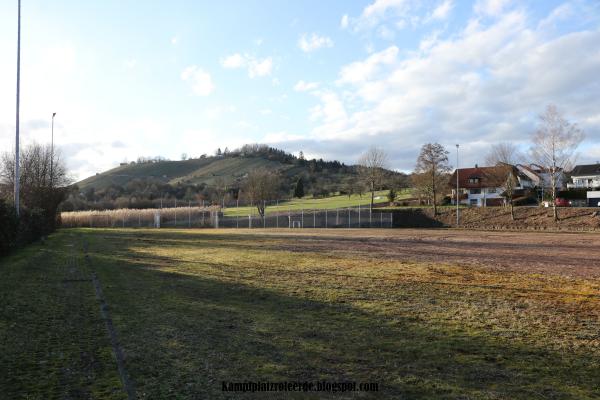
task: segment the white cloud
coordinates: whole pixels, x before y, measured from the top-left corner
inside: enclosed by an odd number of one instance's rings
[[[203,96],[207,96],[215,90],[215,86],[209,73],[205,71],[201,68],[197,66],[193,65],[186,68],[182,71],[181,75],[181,79],[191,85],[193,91],[196,95]]]
[[[179,41],[179,37],[177,36],[173,36],[175,37],[172,37],[170,41],[172,45],[177,45]]]
[[[360,16],[354,21],[355,29],[362,30],[360,29],[370,28],[377,25],[381,21],[389,17],[405,17],[410,9],[411,0],[376,0],[364,8]]]
[[[306,82],[302,80],[299,80],[294,87],[294,90],[299,92],[303,92],[310,91],[317,89],[319,85],[317,82]]]
[[[445,0],[437,6],[432,12],[430,15],[430,19],[437,20],[445,20],[448,16],[454,5],[452,0]]]
[[[349,17],[346,13],[345,15],[343,15],[340,22],[340,26],[342,29],[346,29],[349,25]]]
[[[221,60],[221,65],[225,68],[233,69],[238,68],[244,67],[245,66],[247,62],[245,57],[238,53],[237,53],[230,55]]]
[[[378,70],[380,66],[393,64],[396,61],[399,50],[396,46],[391,46],[382,51],[372,54],[364,61],[355,62],[343,67],[340,73],[339,83],[358,83],[363,82],[371,78]]]
[[[248,76],[251,78],[262,77],[270,75],[273,69],[273,61],[272,57],[268,57],[260,59],[252,55],[236,53],[221,59],[221,65],[225,68],[232,69],[247,68]]]
[[[250,78],[261,77],[267,76],[271,74],[273,67],[273,61],[271,57],[268,57],[261,60],[259,59],[250,59],[248,65],[248,75]]]
[[[513,0],[478,0],[474,6],[474,13],[487,16],[499,16],[507,7]]]
[[[315,33],[309,35],[305,33],[300,38],[298,42],[298,46],[305,52],[311,52],[321,48],[331,48],[334,44],[332,39],[328,37],[324,36],[320,36]]]

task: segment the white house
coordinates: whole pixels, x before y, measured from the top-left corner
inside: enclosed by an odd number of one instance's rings
[[[449,181],[449,186],[452,190],[452,201],[455,205],[456,197],[456,184],[458,172],[459,199],[461,204],[480,207],[483,206],[498,206],[506,204],[503,195],[505,191],[504,187],[506,170],[506,165],[491,167],[478,167],[476,164],[475,168],[463,168],[455,170]],[[521,194],[524,189],[531,188],[535,186],[530,178],[526,175],[522,173],[514,166],[509,166],[516,180],[513,196]]]
[[[567,184],[568,188],[585,188],[589,189],[594,188],[600,188],[600,164],[593,164],[591,165],[577,165],[571,173],[572,183]]]

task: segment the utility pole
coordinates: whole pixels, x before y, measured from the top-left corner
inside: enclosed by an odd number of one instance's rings
[[[18,217],[20,212],[19,183],[20,176],[19,169],[19,158],[20,154],[19,135],[19,128],[20,84],[20,53],[21,31],[21,0],[18,0],[18,32],[17,55],[17,80],[16,103],[16,131],[15,154],[15,165],[14,188],[14,198],[16,213]]]
[[[50,182],[50,186],[52,189],[53,185],[53,162],[54,146],[54,142],[53,137],[54,137],[53,133],[54,127],[54,119],[56,115],[55,111],[52,116],[51,131],[51,155]]]
[[[456,144],[457,153],[456,172],[456,222],[457,228],[459,225],[459,144]]]

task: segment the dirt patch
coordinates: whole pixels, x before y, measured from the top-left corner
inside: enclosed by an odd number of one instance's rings
[[[500,271],[519,271],[531,273],[552,274],[576,277],[589,277],[600,278],[600,261],[597,256],[597,250],[600,246],[600,235],[592,233],[490,232],[477,232],[462,230],[411,230],[349,230],[337,232],[307,231],[300,234],[296,233],[293,243],[283,241],[272,249],[283,249],[296,252],[318,252],[348,255],[355,257],[392,259],[419,262],[462,264],[472,265]]]

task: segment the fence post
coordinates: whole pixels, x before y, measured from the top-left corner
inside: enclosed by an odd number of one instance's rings
[[[327,230],[328,226],[327,209],[325,209],[325,227]]]
[[[313,228],[316,228],[316,210],[314,210],[313,213]]]
[[[301,228],[304,228],[304,212],[302,208],[301,213]]]
[[[239,229],[239,215],[236,215],[236,229]]]
[[[380,213],[380,227],[383,228],[383,213]]]
[[[188,227],[191,228],[191,201],[188,201]]]
[[[339,224],[339,208],[337,208],[336,211],[336,226],[340,225]]]
[[[277,210],[276,217],[276,227],[279,228],[279,213]]]
[[[203,228],[205,224],[205,213],[206,212],[202,211],[202,215],[201,224]]]
[[[248,215],[249,221],[249,229],[253,228],[252,227],[252,220],[251,215],[252,214]]]
[[[348,228],[352,227],[351,226],[351,209],[352,208],[348,207]]]
[[[358,226],[360,229],[361,225],[361,207],[359,202],[358,207]]]
[[[393,228],[393,213],[394,212],[390,213],[390,228]]]
[[[372,208],[370,205],[369,212],[369,226],[371,229],[372,225]]]

